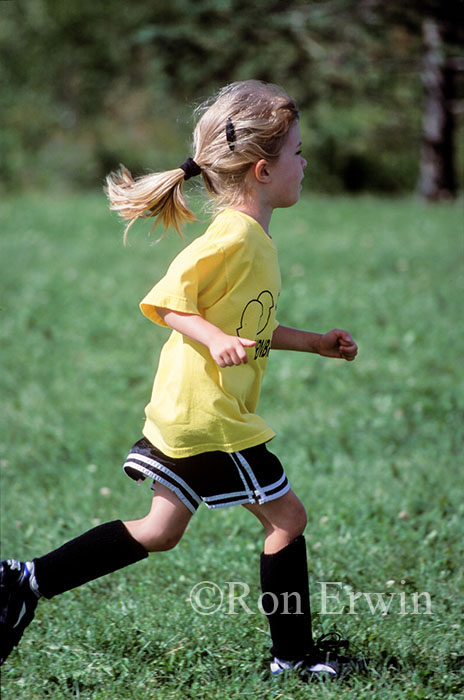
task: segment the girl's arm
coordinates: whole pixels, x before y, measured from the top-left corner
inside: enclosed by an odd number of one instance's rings
[[[350,334],[344,330],[334,329],[325,334],[321,334],[287,327],[279,325],[274,331],[271,348],[316,353],[328,357],[343,359],[350,361],[354,360],[357,354],[358,349]]]
[[[220,367],[239,365],[248,361],[247,354],[245,348],[254,346],[256,341],[235,336],[228,335],[199,315],[183,313],[164,308],[156,307],[158,313],[168,326],[188,337],[205,345],[209,350],[212,357]]]

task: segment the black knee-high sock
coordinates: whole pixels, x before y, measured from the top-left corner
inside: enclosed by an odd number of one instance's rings
[[[299,660],[314,647],[312,635],[306,549],[305,538],[301,535],[279,552],[272,554],[262,554],[260,567],[262,596],[262,607],[267,616],[270,628],[272,643],[271,654],[283,660]]]
[[[49,598],[146,558],[148,554],[144,547],[132,537],[122,522],[118,520],[98,526],[45,555],[33,560],[37,585],[39,591],[44,597]]]

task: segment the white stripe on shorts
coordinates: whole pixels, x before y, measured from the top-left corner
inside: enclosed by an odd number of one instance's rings
[[[136,462],[130,462],[129,460],[131,459],[143,462],[161,471],[173,479],[175,483],[179,484],[191,497],[193,501],[199,505],[202,503],[201,499],[182,478],[169,469],[164,465],[140,453],[130,453],[126,460],[125,465],[130,466],[139,470],[147,476],[159,481],[171,489],[174,490],[173,484],[162,479],[156,472],[152,472]],[[185,498],[180,489],[176,489],[176,494],[182,496],[179,496],[184,504],[188,505],[189,509],[192,510],[192,507]]]
[[[244,477],[239,465],[235,457],[238,453],[229,453],[229,455],[234,463],[235,466],[245,487],[245,492],[249,497],[251,499],[253,495],[253,493],[250,489]]]
[[[252,496],[252,492],[248,490],[246,491],[232,492],[228,492],[224,494],[217,495],[205,497],[202,499],[206,502],[212,502],[217,501],[222,499],[231,498],[242,496],[246,497],[247,501]]]
[[[240,452],[235,452],[235,456],[236,455],[241,465],[246,471],[251,480],[253,485],[255,489],[255,494],[256,498],[260,501],[264,497],[264,493],[257,480],[252,469],[249,464],[244,457]]]
[[[279,487],[287,478],[285,474],[285,472],[280,479],[272,484],[267,486],[262,487],[262,491],[265,493]]]
[[[176,487],[173,483],[154,473],[144,467],[133,462],[126,461],[125,465],[129,466],[136,469],[155,481],[160,483],[167,487],[170,491],[174,492],[182,503],[194,514],[196,512],[196,508],[193,505],[185,496],[185,495],[180,488]]]

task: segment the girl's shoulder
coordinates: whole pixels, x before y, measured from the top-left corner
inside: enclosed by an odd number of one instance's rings
[[[218,257],[223,261],[231,257],[238,250],[245,248],[248,240],[247,231],[247,223],[240,217],[240,213],[233,210],[225,210],[217,214],[203,233],[189,242],[176,256],[170,266],[186,265],[190,263],[195,264],[200,260]]]
[[[230,208],[222,211],[214,218],[201,238],[226,250],[230,248],[234,249],[238,246],[252,246],[254,242],[260,239],[262,230],[259,224],[253,219],[247,215],[239,211]]]
[[[189,261],[193,263],[200,260],[217,258],[229,265],[239,264],[243,259],[252,259],[259,255],[261,250],[266,250],[270,240],[256,221],[247,215],[239,211],[231,209],[226,209],[217,214],[204,233],[193,240],[180,252],[173,262],[184,265]]]

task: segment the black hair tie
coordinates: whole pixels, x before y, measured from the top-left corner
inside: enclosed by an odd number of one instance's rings
[[[226,135],[227,141],[229,145],[229,149],[234,152],[236,138],[235,129],[232,121],[230,117],[226,120]]]
[[[200,174],[201,170],[200,166],[195,162],[193,158],[189,157],[183,164],[179,166],[184,172],[184,179],[185,181],[191,178]]]

